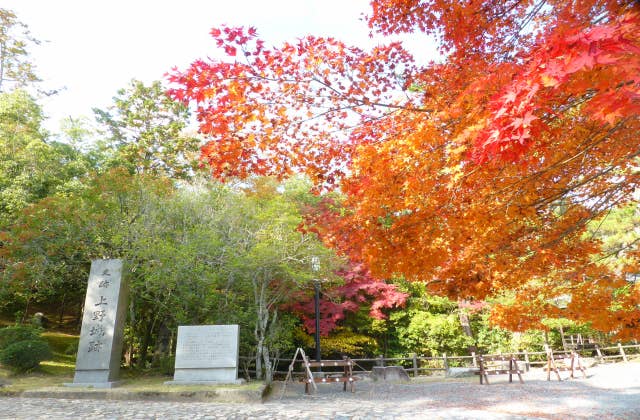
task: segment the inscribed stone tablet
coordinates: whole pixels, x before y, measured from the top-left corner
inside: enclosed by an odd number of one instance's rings
[[[203,368],[237,368],[238,363],[239,329],[239,325],[207,325],[203,326],[179,326],[178,331],[175,368],[180,369]]]
[[[124,320],[126,316],[127,289],[122,277],[122,260],[96,260],[92,261],[84,307],[83,321],[78,348],[76,363],[76,370],[73,385],[90,384],[94,386],[108,386],[118,378],[122,348]]]

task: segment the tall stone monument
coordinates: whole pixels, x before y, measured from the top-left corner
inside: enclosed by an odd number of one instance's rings
[[[90,386],[104,388],[110,388],[118,384],[121,357],[123,341],[123,331],[126,313],[128,290],[122,276],[123,270],[122,260],[117,259],[97,260],[92,261],[84,307],[83,319],[76,362],[74,381],[64,385],[71,386]]]
[[[237,378],[238,370],[239,342],[239,325],[204,325],[200,326],[178,326],[174,380],[165,383],[172,385],[193,384],[236,384],[244,382]]]

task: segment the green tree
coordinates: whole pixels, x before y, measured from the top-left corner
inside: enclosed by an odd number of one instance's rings
[[[79,308],[84,294],[90,261],[95,258],[123,258],[127,263],[131,292],[127,341],[128,354],[141,368],[168,356],[170,339],[178,325],[205,323],[235,323],[240,324],[243,354],[255,354],[258,373],[264,372],[267,380],[272,378],[272,358],[294,347],[297,320],[280,308],[301,290],[308,290],[315,275],[310,266],[311,255],[321,256],[323,269],[318,275],[329,278],[340,261],[313,236],[303,234],[296,230],[301,221],[299,206],[312,198],[301,190],[309,186],[293,182],[283,186],[270,179],[257,179],[252,182],[229,186],[213,182],[185,184],[177,189],[169,179],[133,174],[122,168],[101,173],[86,181],[86,188],[65,196],[54,195],[27,206],[0,236],[4,245],[0,255],[6,267],[0,287],[6,301],[23,305],[25,316],[32,302],[64,302],[67,307]]]
[[[400,311],[395,314],[392,319],[399,324],[396,328],[399,344],[403,347],[417,353],[436,355],[444,353],[455,354],[465,354],[468,348],[474,344],[473,339],[465,334],[460,323],[457,304],[446,298],[427,295],[417,296],[413,293],[413,298],[409,302],[406,311]]]
[[[196,165],[199,140],[193,136],[186,135],[184,131],[189,119],[189,111],[186,106],[167,97],[161,82],[156,81],[147,86],[142,81],[132,80],[128,87],[118,91],[113,104],[105,110],[94,109],[97,121],[103,126],[106,137],[106,148],[113,153],[111,160],[111,166],[124,165],[133,172],[166,176],[176,178],[187,178],[191,176]]]
[[[124,256],[130,267],[131,297],[130,308],[131,344],[138,349],[139,366],[143,366],[149,361],[148,350],[154,348],[154,361],[158,362],[168,355],[170,337],[179,325],[204,323],[221,311],[225,315],[219,316],[222,322],[235,321],[221,305],[224,290],[218,269],[225,249],[215,223],[221,202],[228,193],[222,186],[210,186],[207,190],[196,193],[192,190],[168,190],[162,194],[146,195],[144,199],[144,212],[129,225],[129,238],[123,242]]]
[[[318,276],[333,280],[332,273],[340,262],[330,250],[326,249],[315,236],[304,234],[296,230],[302,221],[300,206],[310,199],[308,184],[304,185],[297,180],[281,185],[271,178],[257,178],[244,185],[244,191],[224,214],[222,231],[226,233],[227,257],[221,268],[232,289],[247,299],[252,313],[250,318],[258,379],[264,370],[267,383],[272,379],[272,358],[278,356],[282,351],[291,349],[294,333],[289,316],[284,318],[280,308],[302,290],[311,288],[312,280]],[[321,273],[313,273],[310,263],[313,255],[322,260]]]
[[[43,119],[41,108],[30,95],[20,89],[7,93],[0,93],[0,225],[5,224],[30,203],[56,193],[65,194],[80,187],[78,180],[89,171],[90,164],[79,151],[70,145],[62,143],[48,141],[47,134],[41,126]]]
[[[27,26],[19,21],[14,13],[10,10],[0,8],[0,92],[5,92],[12,89],[24,87],[31,83],[41,81],[36,75],[34,70],[34,66],[30,60],[28,50],[29,45],[38,45],[40,42],[31,36]]]

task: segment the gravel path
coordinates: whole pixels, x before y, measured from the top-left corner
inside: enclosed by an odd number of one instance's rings
[[[586,418],[607,419],[640,419],[640,363],[623,363],[590,368],[586,378],[546,382],[546,375],[539,370],[524,374],[525,384],[510,383],[502,376],[490,377],[492,384],[479,386],[477,378],[431,382],[413,380],[409,383],[384,383],[367,380],[357,382],[356,393],[343,392],[340,384],[320,385],[316,394],[304,395],[304,386],[298,383],[289,384],[283,397],[276,391],[268,401],[262,404],[161,402],[153,401],[113,401],[28,398],[0,398],[0,419],[27,419],[40,418],[121,419],[125,418],[146,419],[200,419],[209,418],[240,419],[281,419],[298,418],[367,419],[562,419]]]

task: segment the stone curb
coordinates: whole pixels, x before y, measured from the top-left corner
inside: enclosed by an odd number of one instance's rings
[[[268,387],[263,386],[256,390],[230,389],[218,389],[191,391],[187,390],[175,391],[133,391],[121,389],[75,389],[71,390],[47,389],[39,389],[20,391],[14,391],[4,390],[0,393],[0,397],[48,398],[69,399],[120,400],[124,401],[129,400],[161,401],[174,402],[214,402],[237,403],[262,403]]]

